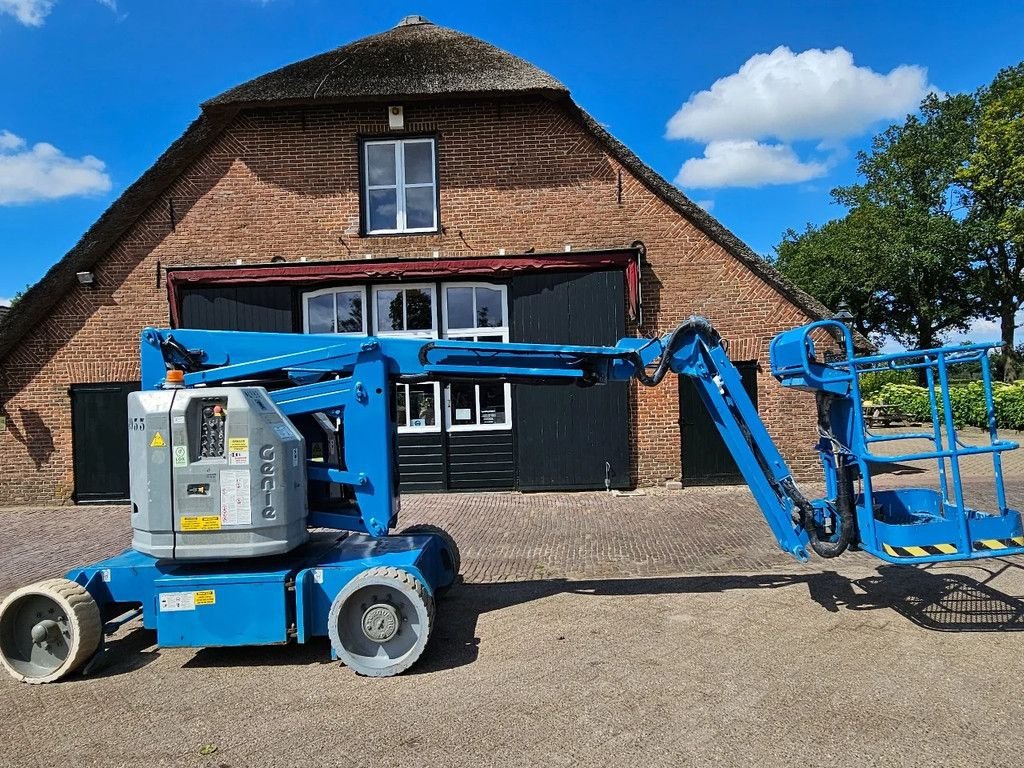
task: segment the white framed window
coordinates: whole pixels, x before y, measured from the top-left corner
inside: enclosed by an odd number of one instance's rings
[[[377,285],[373,289],[373,325],[375,335],[420,338],[437,338],[437,313],[435,287],[430,284]],[[441,428],[440,403],[440,385],[436,382],[426,382],[413,384],[395,383],[397,427],[400,433],[423,432],[439,432]]]
[[[367,335],[366,289],[361,286],[327,288],[303,294],[303,320],[305,333],[323,333],[349,335]]]
[[[399,432],[440,432],[439,384],[434,381],[414,384],[396,383],[396,419]]]
[[[388,234],[437,231],[438,227],[438,201],[436,171],[436,142],[431,138],[367,141],[363,143],[364,223],[366,234]]]
[[[423,338],[437,338],[437,318],[435,288],[430,284],[405,284],[375,286],[373,290],[374,304],[374,330],[376,335],[393,335]]]
[[[509,342],[507,286],[487,283],[446,283],[441,286],[445,338],[485,342]],[[501,429],[511,429],[511,384],[498,382],[474,383],[456,382],[445,387],[445,407],[446,423],[448,431],[475,431]]]

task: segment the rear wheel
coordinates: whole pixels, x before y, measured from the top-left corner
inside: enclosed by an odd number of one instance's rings
[[[453,582],[460,572],[461,564],[461,558],[458,546],[454,538],[441,527],[430,524],[418,524],[406,528],[400,533],[404,535],[431,534],[436,536],[444,542],[444,548],[442,552],[442,557],[445,561],[445,566],[450,568],[453,575]]]
[[[78,583],[65,579],[50,579],[16,590],[0,604],[0,664],[16,679],[32,684],[53,682],[75,671],[96,652],[102,637],[102,622],[98,606],[90,594]]]
[[[366,570],[346,585],[333,601],[328,618],[328,631],[334,651],[343,662],[359,674],[378,677],[397,675],[412,666],[421,656],[427,644],[433,626],[434,602],[423,583],[409,572],[394,567],[379,567]]]

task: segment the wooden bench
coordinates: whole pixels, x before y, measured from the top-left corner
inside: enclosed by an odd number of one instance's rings
[[[905,421],[903,414],[900,412],[898,406],[885,404],[862,405],[863,418],[868,427],[884,426],[886,427],[896,423],[901,423]]]

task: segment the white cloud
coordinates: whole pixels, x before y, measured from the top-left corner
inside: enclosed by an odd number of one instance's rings
[[[754,187],[801,182],[824,175],[828,169],[826,163],[801,161],[790,146],[783,144],[767,144],[751,140],[741,141],[712,141],[704,148],[704,157],[688,159],[683,165],[675,181],[679,186],[701,188],[740,187]]]
[[[945,335],[945,343],[950,345],[968,342],[977,343],[1001,340],[1001,324],[998,320],[984,319],[974,319],[966,331],[949,333]],[[1024,319],[1022,313],[1018,313],[1016,318],[1018,326]],[[1015,337],[1020,336],[1015,331]]]
[[[19,137],[7,130],[3,130],[0,134],[0,151],[5,151],[18,150],[25,146],[25,140]]]
[[[714,208],[715,204],[715,200],[711,199],[703,199],[701,200],[696,200],[695,204],[706,211],[710,213]]]
[[[842,140],[863,134],[879,121],[898,119],[915,110],[926,94],[937,89],[928,83],[925,68],[905,64],[883,74],[854,63],[853,54],[841,47],[830,50],[812,49],[797,53],[782,45],[770,53],[753,55],[735,73],[717,80],[709,89],[693,94],[667,123],[666,138],[705,142],[704,156],[685,161],[675,183],[685,186],[707,188],[731,186],[753,187],[802,182],[825,175],[829,168],[848,154]],[[829,160],[801,159],[791,145],[798,140],[817,141],[817,152],[828,152]]]
[[[45,19],[51,11],[56,0],[0,0],[0,14],[8,14],[25,26],[39,27],[43,25]]]
[[[0,205],[57,199],[66,197],[105,193],[111,189],[112,183],[103,162],[94,156],[86,155],[77,159],[66,156],[59,149],[48,143],[38,143],[30,148],[23,139],[8,131],[0,131]]]
[[[923,67],[903,65],[883,75],[867,67],[856,66],[851,53],[841,47],[826,51],[815,49],[795,53],[784,45],[767,54],[757,54],[746,61],[735,74],[719,79],[709,89],[692,95],[668,122],[667,138],[704,140],[777,138],[783,140],[840,138],[860,135],[878,120],[899,118],[914,110],[926,93],[937,89],[927,83],[927,72]]]
[[[12,299],[3,297],[0,297],[0,306],[10,307]]]
[[[0,0],[0,15],[5,14],[11,16],[25,26],[41,27],[52,10],[57,0]],[[117,0],[95,0],[116,14],[118,11]]]

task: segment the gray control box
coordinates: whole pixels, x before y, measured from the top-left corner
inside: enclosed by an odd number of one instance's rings
[[[281,412],[262,387],[191,388],[176,388],[132,393],[128,400],[133,548],[162,559],[197,559],[253,557],[284,553],[308,540],[305,442],[301,434]]]

